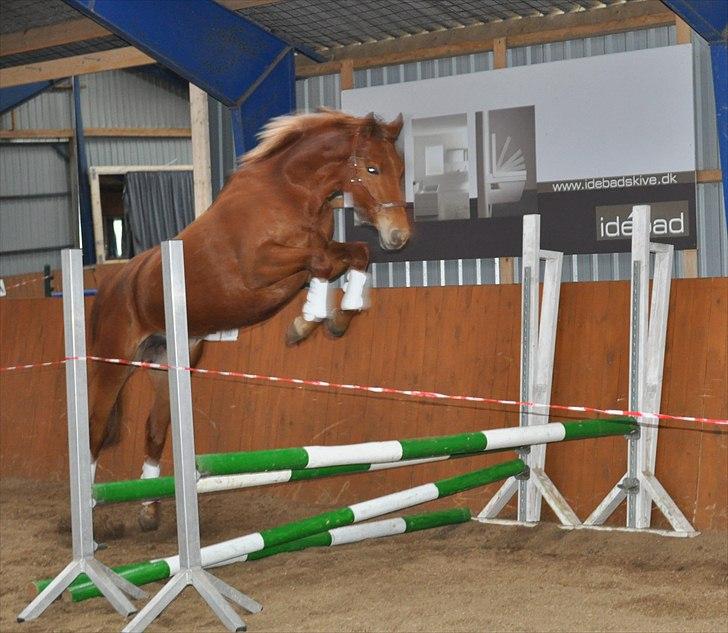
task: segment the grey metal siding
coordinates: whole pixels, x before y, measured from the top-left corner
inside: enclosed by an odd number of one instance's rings
[[[8,275],[41,270],[44,264],[56,265],[60,263],[58,251],[19,253],[15,251],[67,246],[76,241],[73,234],[75,225],[72,214],[68,164],[61,154],[55,151],[50,144],[5,143],[0,145],[0,275]]]
[[[62,153],[68,153],[69,143],[61,143],[55,147],[47,143],[3,142],[0,146],[0,252],[77,244],[76,225],[76,210],[71,208],[71,173]],[[88,74],[81,77],[81,99],[84,128],[165,127],[190,127],[188,92],[186,84],[140,70]],[[191,143],[189,138],[159,138],[89,137],[86,142],[89,166],[116,165],[162,165],[191,163]],[[32,129],[68,129],[72,127],[72,93],[62,87],[49,90],[0,117],[0,129]],[[5,275],[40,271],[47,262],[56,268],[60,265],[58,250],[43,252],[0,256],[0,274]]]

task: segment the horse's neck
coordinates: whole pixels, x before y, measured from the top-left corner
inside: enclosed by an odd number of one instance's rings
[[[349,174],[349,159],[351,152],[351,139],[343,136],[337,145],[335,150],[329,142],[325,146],[315,137],[304,139],[279,157],[281,172],[289,183],[296,188],[307,192],[309,199],[309,205],[312,211],[328,207],[327,202],[334,192],[343,190],[346,186]]]

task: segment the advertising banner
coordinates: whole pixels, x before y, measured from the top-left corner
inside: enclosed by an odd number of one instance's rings
[[[521,219],[524,214],[539,213],[542,217],[542,240],[544,248],[582,254],[629,251],[631,206],[635,204],[652,204],[652,239],[672,243],[677,249],[695,248],[695,150],[691,45],[682,45],[344,91],[341,108],[360,116],[372,111],[389,120],[401,112],[406,120],[399,142],[405,158],[405,192],[416,230],[408,246],[400,253],[371,249],[374,261],[422,260],[516,256],[521,252]],[[376,245],[376,235],[347,213],[346,240],[364,240]]]

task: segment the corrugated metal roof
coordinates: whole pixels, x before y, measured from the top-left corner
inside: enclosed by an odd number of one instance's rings
[[[0,22],[0,34],[24,31],[31,28],[46,26],[79,18],[79,13],[60,0],[3,0],[0,4],[0,13],[2,18]]]
[[[287,40],[320,51],[352,44],[386,40],[411,35],[510,19],[582,11],[614,4],[641,0],[401,0],[394,2],[387,0],[280,0],[272,3],[238,10],[240,14]],[[60,0],[1,0],[0,33],[21,32],[30,28],[58,23],[83,16]],[[37,62],[45,60],[111,49],[129,44],[114,35],[45,49],[0,57],[0,68]]]
[[[288,0],[261,6],[241,9],[239,13],[284,38],[320,51],[341,46],[371,42],[510,19],[582,11],[617,3],[623,0],[402,0],[395,2],[385,0]]]

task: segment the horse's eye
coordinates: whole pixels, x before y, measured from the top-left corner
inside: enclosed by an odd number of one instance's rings
[[[370,167],[367,167],[367,171],[371,174],[378,175],[379,173],[379,172],[378,168],[372,166],[368,166]]]

